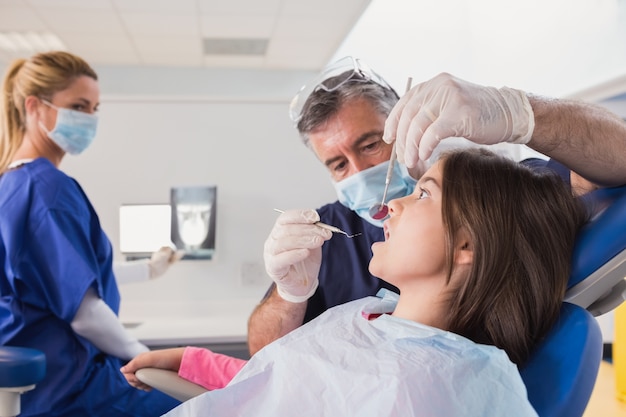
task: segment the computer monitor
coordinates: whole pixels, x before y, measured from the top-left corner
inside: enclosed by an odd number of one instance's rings
[[[174,247],[171,238],[171,204],[123,204],[119,210],[119,224],[120,250],[127,260],[146,258],[150,257],[155,251],[164,246]]]

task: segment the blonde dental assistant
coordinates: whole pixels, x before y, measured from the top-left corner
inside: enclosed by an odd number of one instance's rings
[[[122,363],[148,349],[127,333],[117,318],[120,298],[113,270],[111,245],[100,225],[97,214],[77,181],[60,171],[58,167],[66,153],[79,154],[91,144],[96,134],[99,88],[96,73],[83,59],[65,52],[49,52],[14,61],[9,67],[4,78],[0,131],[0,302],[0,344],[37,348],[46,354],[47,370],[45,379],[33,390],[23,395],[22,416],[54,415],[73,416],[150,416],[162,414],[176,405],[176,401],[158,392],[146,393],[130,389],[118,371]]]

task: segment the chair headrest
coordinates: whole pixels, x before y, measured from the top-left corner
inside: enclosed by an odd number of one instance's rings
[[[626,186],[598,189],[581,197],[591,212],[591,221],[585,225],[578,235],[573,254],[572,270],[568,284],[568,288],[573,287],[614,257],[626,249]]]

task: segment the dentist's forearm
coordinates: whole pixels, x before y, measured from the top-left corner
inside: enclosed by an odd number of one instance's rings
[[[626,122],[607,110],[596,105],[570,100],[557,100],[529,95],[529,100],[533,109],[535,120],[535,128],[528,146],[558,161],[586,179],[601,186],[612,186],[626,184]]]
[[[279,296],[275,287],[269,295],[256,307],[251,316],[248,323],[248,346],[251,356],[270,343],[302,325],[304,320],[307,304],[309,302],[297,303],[293,303],[286,301]]]

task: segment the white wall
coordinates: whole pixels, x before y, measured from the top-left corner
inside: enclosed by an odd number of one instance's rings
[[[289,83],[285,74],[224,74],[212,88],[205,72],[106,69],[99,72],[102,88],[99,132],[94,143],[83,155],[66,157],[60,167],[80,182],[99,214],[103,226],[116,250],[117,259],[121,259],[118,248],[118,209],[122,203],[168,203],[170,186],[217,184],[216,256],[210,261],[180,261],[163,277],[149,283],[122,285],[123,312],[140,308],[142,317],[172,305],[183,305],[190,310],[212,298],[261,297],[270,281],[263,274],[263,243],[278,214],[273,209],[317,207],[336,198],[324,167],[301,142],[287,115],[288,101],[303,81],[296,77]],[[242,264],[251,264],[257,285],[243,285],[240,277]],[[254,83],[254,76],[261,85],[253,92],[248,90]],[[197,90],[183,85],[197,85]]]
[[[395,0],[373,0],[333,58],[349,55],[360,57],[399,91],[403,91],[408,76],[412,76],[415,83],[426,80],[441,72],[447,72],[475,83],[497,86],[505,85],[543,95],[559,97],[569,95],[626,74],[626,2],[622,0],[532,0],[518,1],[496,0],[449,0],[427,1]]]

